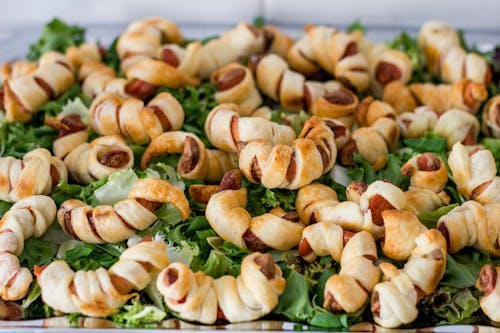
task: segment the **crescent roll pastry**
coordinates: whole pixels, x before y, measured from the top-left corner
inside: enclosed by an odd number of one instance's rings
[[[476,282],[475,287],[480,291],[484,293],[480,300],[480,306],[483,311],[492,321],[496,322],[500,322],[500,282],[499,278],[500,274],[500,267],[496,267],[491,264],[487,264],[482,267],[479,273],[479,276]]]
[[[280,188],[297,189],[312,182],[331,169],[335,163],[337,152],[333,132],[321,118],[313,116],[304,123],[301,133],[291,146],[280,144],[273,146],[270,141],[260,140],[251,141],[240,150],[239,159],[239,167],[247,179],[255,183],[260,183],[267,188]]]
[[[95,132],[100,135],[108,135],[119,134],[126,139],[141,144],[146,144],[156,137],[167,131],[180,129],[184,121],[184,110],[177,100],[169,93],[164,92],[159,94],[155,97],[146,105],[141,100],[133,98],[123,98],[116,94],[112,93],[102,93],[95,98],[90,108],[90,125]]]
[[[0,298],[4,300],[18,300],[22,298],[27,294],[32,280],[32,276],[30,270],[21,266],[18,257],[23,252],[25,240],[32,236],[41,237],[50,226],[55,217],[56,211],[56,206],[54,202],[50,197],[41,195],[33,195],[22,199],[13,205],[0,221]]]
[[[132,167],[134,160],[133,152],[121,137],[117,135],[98,137],[90,143],[82,143],[69,152],[64,158],[63,161],[67,168],[69,173],[73,180],[81,184],[86,184],[109,175],[114,172]]]
[[[189,204],[182,190],[163,180],[145,178],[137,181],[130,190],[127,198],[120,201],[113,205],[101,205],[93,208],[81,201],[72,199],[65,201],[59,209],[57,214],[58,222],[66,233],[74,238],[88,243],[99,244],[107,242],[118,243],[131,237],[138,231],[146,229],[156,221],[158,217],[153,213],[165,203],[169,202],[180,211],[183,219],[187,218],[190,214]]]
[[[402,83],[397,81],[388,84],[385,88],[383,94],[383,100],[393,106],[398,113],[407,112],[412,112],[417,106],[426,105],[430,107],[438,113],[442,113],[452,108],[455,108],[475,114],[486,99],[488,94],[485,85],[468,79],[463,79],[451,84],[414,83],[406,86]]]
[[[398,123],[400,131],[402,137],[407,138],[418,138],[423,136],[427,132],[432,131],[438,119],[439,114],[434,111],[431,107],[427,106],[421,106],[416,108],[413,112],[404,112],[398,115],[397,114],[396,122]]]
[[[492,136],[500,139],[500,95],[496,95],[489,99],[488,103],[484,107],[482,115],[482,129],[484,133],[488,136]]]
[[[442,114],[441,115],[435,125],[433,131],[437,134],[447,139],[447,146],[449,150],[455,143],[462,143],[466,145],[476,145],[477,139],[480,129],[480,124],[476,117],[469,113],[456,109],[451,109]]]
[[[176,68],[181,72],[190,77],[197,77],[201,66],[201,50],[202,46],[200,41],[195,41],[190,43],[184,48],[176,44],[163,44],[157,51],[156,57],[166,63]]]
[[[1,68],[1,77],[3,82],[15,79],[19,77],[31,74],[35,72],[37,68],[37,63],[32,61],[24,60],[16,60],[18,61],[4,63]]]
[[[319,221],[323,221],[323,217],[328,215],[328,210],[338,204],[338,197],[335,191],[328,186],[320,183],[314,183],[303,186],[298,190],[296,199],[295,206],[300,218],[301,222],[306,225],[313,224]]]
[[[291,127],[286,125],[281,125],[272,121],[256,117],[244,117],[240,116],[239,107],[235,104],[220,104],[211,111],[208,116],[205,123],[205,131],[210,142],[216,147],[224,151],[231,152],[237,152],[241,146],[251,141],[259,139],[269,141],[274,145],[280,144],[291,145],[296,138],[295,133]]]
[[[97,43],[84,43],[78,46],[71,46],[67,48],[65,54],[70,61],[74,69],[77,70],[85,63],[98,62],[102,62],[102,53],[103,51]]]
[[[92,99],[103,92],[110,92],[115,93],[122,97],[135,97],[143,100],[143,93],[131,90],[134,86],[124,78],[117,78],[114,70],[103,63],[99,62],[88,62],[83,64],[78,72],[78,78],[82,88],[83,93],[88,97]]]
[[[377,259],[377,248],[373,237],[369,232],[362,231],[354,235],[346,244],[342,253],[340,262],[341,266],[339,273],[332,276],[328,279],[325,285],[323,307],[328,310],[333,312],[344,311],[348,313],[352,313],[358,310],[365,304],[368,299],[369,293],[379,281],[380,275],[380,270],[374,263]]]
[[[42,148],[38,148],[26,154],[22,160],[17,159],[9,156],[5,157],[0,157],[0,200],[11,202],[16,202],[26,197],[37,194],[41,194],[48,195],[51,191],[59,182],[67,180],[67,170],[61,160],[56,157],[52,156],[48,150]]]
[[[293,39],[289,36],[285,34],[275,26],[269,25],[265,25],[262,30],[263,32],[265,43],[265,51],[269,53],[276,54],[285,59],[286,59],[289,51],[293,44]]]
[[[72,65],[66,56],[57,52],[51,51],[46,53],[40,58],[37,69],[33,73],[25,75],[9,80],[4,81],[4,92],[3,101],[6,114],[5,121],[12,122],[16,121],[23,122],[29,121],[34,113],[47,102],[52,99],[56,98],[62,94],[74,84],[74,77]]]
[[[284,292],[286,284],[281,271],[269,254],[254,253],[245,257],[242,262],[240,274],[237,278],[227,275],[214,280],[201,271],[194,273],[185,265],[179,262],[171,264],[159,274],[156,284],[159,291],[164,297],[165,302],[170,309],[178,313],[180,318],[205,324],[212,324],[218,319],[236,322],[251,321],[262,317],[271,312],[278,303],[279,296]]]
[[[333,222],[324,221],[306,226],[302,233],[302,238],[298,246],[298,254],[308,262],[313,262],[318,256],[322,257],[323,256],[331,255],[336,262],[340,262],[344,247],[349,240],[355,233],[342,229],[342,227]]]
[[[249,68],[237,63],[232,63],[219,69],[211,74],[211,82],[217,85],[217,91],[215,94],[215,99],[218,104],[227,103],[232,103],[237,104],[239,108],[238,111],[242,116],[248,116],[262,104],[262,99],[258,91],[255,86],[255,82]]]
[[[446,269],[446,242],[441,234],[435,229],[431,229],[424,232],[417,237],[410,256],[403,269],[398,270],[395,266],[389,263],[383,263],[379,266],[387,279],[386,281],[379,283],[374,287],[371,298],[371,308],[375,322],[379,325],[388,328],[393,328],[414,321],[418,315],[417,304],[424,296],[430,294],[436,288]]]
[[[382,243],[382,251],[388,258],[396,260],[405,260],[410,256],[411,252],[415,245],[416,238],[428,229],[418,220],[416,215],[410,212],[394,210],[385,210],[381,213],[385,228]]]
[[[89,134],[89,130],[88,125],[84,122],[79,114],[64,114],[56,117],[46,118],[45,120],[45,124],[59,131],[58,136],[53,143],[53,147],[54,155],[61,160],[71,152],[74,148],[87,141]]]
[[[497,222],[500,211],[500,203],[491,203],[483,205],[474,201],[468,201],[460,206],[453,209],[447,214],[441,217],[438,221],[437,227],[445,237],[448,245],[448,252],[455,253],[467,246],[472,246],[480,250],[486,251],[493,255],[500,256],[500,227]]]
[[[142,290],[152,281],[158,272],[169,264],[165,243],[161,241],[143,241],[123,251],[119,260],[107,270],[102,267],[94,271],[73,271],[65,261],[55,261],[44,267],[35,267],[35,273],[41,289],[42,300],[55,310],[65,313],[80,313],[87,316],[98,317],[105,317],[116,313],[135,293],[131,293],[132,290]]]
[[[468,199],[474,200],[482,204],[494,202],[500,203],[500,177],[496,176],[497,171],[495,159],[490,151],[486,149],[475,149],[471,151],[460,143],[456,143],[452,148],[448,158],[448,163],[452,173],[458,191]]]
[[[462,48],[458,34],[456,30],[450,26],[442,22],[436,21],[427,21],[421,28],[419,35],[418,42],[421,49],[423,49],[428,68],[435,75],[444,81],[452,83],[458,81],[463,78],[467,78],[486,85],[488,85],[491,79],[491,71],[485,58],[475,53],[468,53]]]
[[[177,167],[177,171],[182,178],[190,179],[205,180],[211,182],[219,182],[226,172],[236,167],[236,156],[227,152],[215,149],[207,149],[201,140],[195,134],[186,132],[176,131],[164,133],[152,140],[152,141],[144,153],[141,160],[141,168],[146,169],[152,159],[157,156],[169,154],[182,154]]]

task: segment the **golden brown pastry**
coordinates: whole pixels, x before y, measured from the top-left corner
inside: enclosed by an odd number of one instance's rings
[[[78,46],[71,46],[67,48],[65,54],[70,61],[74,69],[77,70],[85,63],[98,62],[102,62],[102,55],[103,51],[100,46],[96,43],[84,43]]]
[[[450,26],[442,22],[436,21],[427,21],[421,28],[418,39],[419,47],[423,49],[428,68],[435,75],[444,81],[452,83],[458,81],[463,78],[467,78],[486,85],[488,85],[491,79],[491,70],[485,58],[475,53],[468,53],[462,48],[458,32]]]
[[[419,235],[428,229],[418,220],[417,216],[410,212],[394,210],[384,210],[381,214],[385,226],[384,235],[382,241],[382,250],[386,257],[396,260],[405,260],[410,256],[411,251],[414,247],[416,239]]]
[[[129,90],[129,85],[126,79],[122,78],[117,78],[115,71],[103,63],[99,62],[87,62],[81,66],[78,72],[78,78],[82,88],[83,93],[88,97],[92,99],[103,92],[112,92],[124,97],[132,97],[131,93],[135,93]],[[142,99],[142,95],[136,93],[138,99]]]
[[[232,63],[217,70],[211,74],[211,82],[217,85],[217,91],[214,96],[216,101],[218,104],[227,103],[233,103],[239,106],[237,110],[241,116],[248,116],[262,104],[262,99],[257,89],[250,69],[238,63]]]
[[[475,287],[484,293],[480,300],[480,306],[483,311],[492,321],[496,322],[500,322],[500,292],[499,294],[500,284],[499,278],[500,274],[500,267],[496,267],[491,264],[487,264],[482,267],[479,273],[479,276],[476,282]]]
[[[186,132],[176,131],[164,133],[152,140],[152,141],[144,153],[141,160],[141,168],[146,169],[152,159],[157,156],[171,154],[182,154],[177,167],[177,171],[181,177],[188,179],[205,180],[209,182],[219,182],[226,172],[236,167],[236,162],[237,157],[233,154],[215,149],[207,149],[201,140],[195,134]]]
[[[164,241],[143,241],[125,250],[120,256],[119,260],[108,269],[101,267],[94,271],[79,271],[75,272],[63,261],[55,261],[43,267],[35,267],[35,273],[41,290],[42,300],[53,309],[65,313],[80,313],[87,316],[98,317],[105,317],[116,313],[128,300],[136,295],[132,290],[142,290],[152,281],[158,272],[168,265],[169,261]]]
[[[2,82],[15,79],[22,76],[29,75],[35,72],[37,68],[37,63],[32,61],[24,60],[16,60],[18,61],[4,63],[1,68],[1,74]]]
[[[456,109],[451,109],[440,115],[434,127],[433,132],[447,139],[447,146],[450,150],[455,143],[462,143],[466,145],[475,145],[477,142],[477,138],[480,130],[480,126],[479,122],[475,116],[467,112]]]
[[[336,193],[333,189],[326,185],[318,183],[313,183],[301,187],[297,193],[296,201],[295,203],[296,209],[299,214],[300,220],[305,225],[313,224],[319,221],[322,221],[324,216],[327,216],[328,212],[326,212],[338,203],[338,198]]]
[[[455,253],[467,246],[472,246],[480,250],[486,251],[493,255],[500,256],[500,249],[499,245],[500,237],[500,227],[497,222],[500,211],[500,203],[491,203],[483,205],[474,201],[468,201],[460,206],[453,209],[447,214],[441,217],[438,221],[437,227],[445,237],[448,245],[448,252]]]
[[[277,123],[257,117],[244,117],[240,116],[239,107],[235,104],[220,104],[211,111],[208,116],[205,123],[205,131],[210,142],[216,147],[224,151],[231,152],[238,152],[241,146],[251,141],[259,139],[270,141],[273,145],[280,144],[291,145],[296,138],[295,133],[292,128],[286,125],[281,125]]]
[[[280,144],[273,146],[270,141],[261,140],[251,141],[240,150],[239,159],[239,166],[246,178],[252,182],[259,183],[268,188],[280,188],[297,189],[310,183],[332,168],[336,159],[337,151],[332,130],[321,118],[314,116],[305,122],[301,133],[291,146]]]
[[[45,120],[45,124],[59,131],[58,136],[53,143],[53,147],[54,155],[61,160],[69,154],[70,152],[81,144],[87,141],[89,134],[89,129],[87,124],[79,114],[63,114],[56,117],[46,118]]]
[[[413,112],[417,106],[426,105],[430,107],[438,113],[442,113],[452,108],[455,108],[472,113],[476,113],[487,97],[487,92],[485,84],[476,82],[469,79],[463,79],[450,84],[414,83],[406,86],[402,83],[397,81],[388,84],[385,88],[383,94],[383,100],[393,106],[398,114],[405,112]]]
[[[217,193],[212,195],[207,204],[205,214],[209,223],[218,235],[225,240],[230,242],[241,248],[248,249],[251,251],[263,251],[268,248],[284,251],[296,246],[300,240],[303,228],[302,224],[295,221],[296,217],[292,214],[287,214],[279,210],[264,214],[259,216],[251,217],[250,213],[245,209],[247,202],[247,188],[240,188],[241,180],[241,174],[237,169],[227,173],[222,180]],[[287,238],[282,236],[287,234]]]
[[[286,59],[289,51],[293,44],[293,39],[289,36],[285,34],[275,26],[269,25],[265,25],[262,29],[264,37],[265,44],[264,48],[266,53],[270,53],[278,55],[284,59]]]
[[[41,194],[48,195],[51,191],[59,182],[67,180],[67,170],[65,166],[59,158],[52,156],[48,150],[42,148],[38,148],[26,154],[22,160],[11,157],[0,157],[0,200],[10,202],[16,202],[23,198],[37,194]]]
[[[145,105],[143,101],[133,98],[123,98],[116,94],[110,93],[102,93],[95,98],[90,108],[90,125],[95,132],[100,135],[111,135],[118,134],[128,140],[141,144],[147,144],[153,139],[165,132],[178,130],[182,127],[184,120],[184,110],[177,100],[170,93],[162,92],[156,96]]]
[[[262,317],[271,312],[278,303],[278,299],[285,289],[286,284],[281,271],[269,254],[254,253],[245,257],[242,262],[240,275],[236,277],[226,275],[214,280],[201,271],[194,273],[185,265],[181,263],[173,263],[161,272],[157,279],[157,288],[164,297],[165,302],[170,309],[177,312],[182,319],[199,322],[206,324],[212,324],[217,320],[226,320],[230,322],[236,322],[251,321]]]
[[[435,229],[431,229],[421,234],[416,238],[414,247],[411,252],[411,254],[403,269],[398,270],[395,266],[389,263],[383,263],[379,266],[387,279],[386,281],[379,283],[374,287],[371,298],[371,309],[376,323],[387,328],[393,328],[414,321],[418,315],[417,304],[424,296],[433,292],[445,272],[446,264],[446,242],[443,236]]]
[[[157,51],[156,57],[166,63],[176,68],[181,72],[190,77],[196,77],[198,76],[201,64],[201,50],[202,44],[198,41],[194,41],[189,43],[186,47],[182,47],[176,44],[163,44]]]
[[[340,261],[341,267],[340,271],[328,279],[325,285],[323,307],[328,310],[333,312],[344,311],[348,313],[352,313],[358,310],[365,304],[372,289],[379,282],[380,274],[380,270],[374,263],[377,259],[377,248],[373,236],[365,230],[357,233],[345,244]]]
[[[182,190],[163,180],[146,178],[137,181],[131,189],[127,198],[120,201],[113,205],[100,205],[94,208],[79,200],[71,199],[64,202],[58,210],[57,217],[59,223],[64,231],[73,238],[89,243],[100,244],[107,242],[116,243],[126,240],[139,231],[146,229],[156,221],[158,217],[153,213],[165,203],[169,202],[180,211],[183,219],[187,218],[190,214],[189,204]]]
[[[25,122],[31,119],[32,115],[49,100],[56,98],[62,94],[74,84],[73,68],[68,58],[64,55],[57,52],[51,51],[46,53],[40,58],[37,69],[33,73],[17,77],[11,80],[4,81],[4,91],[3,102],[6,113],[5,121],[12,122],[16,121]]]
[[[33,195],[22,199],[13,205],[0,221],[0,298],[3,300],[18,300],[24,297],[28,292],[32,279],[31,271],[27,268],[21,267],[18,257],[23,252],[24,246],[24,241],[32,236],[41,237],[51,225],[56,213],[56,206],[54,202],[50,197],[41,195]]]
[[[404,112],[397,115],[396,122],[398,123],[400,131],[402,137],[407,138],[418,138],[423,136],[427,132],[432,131],[438,119],[439,115],[438,113],[434,111],[431,107],[427,106],[419,106],[421,107],[416,107],[414,111],[410,112]]]
[[[468,199],[474,200],[482,204],[492,203],[493,202],[500,203],[500,177],[496,176],[497,170],[495,160],[491,152],[486,149],[481,149],[474,147],[470,149],[458,142],[453,147],[448,158],[448,163],[452,172],[453,178],[459,192]]]
[[[70,175],[73,180],[81,184],[86,184],[109,175],[114,172],[132,167],[134,162],[134,156],[132,151],[123,139],[119,136],[115,135],[98,137],[90,143],[85,142],[70,150],[67,155],[62,157]]]
[[[312,224],[307,226],[303,229],[302,236],[298,246],[298,254],[308,262],[313,262],[318,256],[322,257],[323,256],[331,255],[336,262],[340,262],[343,251],[345,245],[354,234],[355,233],[345,230],[334,222],[323,221],[321,222]]]
[[[488,136],[492,136],[496,138],[500,138],[500,95],[497,95],[490,98],[485,106],[484,105],[482,116],[482,129],[484,133]]]

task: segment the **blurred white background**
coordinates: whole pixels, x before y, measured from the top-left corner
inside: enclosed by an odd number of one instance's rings
[[[500,44],[500,0],[475,0],[471,1],[453,0],[341,0],[317,0],[297,1],[275,0],[174,0],[15,0],[0,0],[0,61],[22,57],[26,54],[29,43],[37,39],[41,32],[42,26],[56,16],[70,23],[84,25],[87,29],[87,38],[107,44],[133,20],[150,16],[159,16],[171,19],[180,25],[185,36],[193,38],[204,37],[220,33],[240,21],[252,22],[255,17],[262,16],[269,23],[277,24],[295,36],[300,36],[304,23],[328,24],[342,28],[357,19],[367,26],[370,38],[381,41],[390,38],[397,31],[404,29],[415,35],[420,25],[428,19],[439,19],[465,30],[467,41],[486,47],[495,44]]]

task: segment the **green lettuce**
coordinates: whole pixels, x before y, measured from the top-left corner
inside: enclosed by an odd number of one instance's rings
[[[2,218],[5,214],[12,206],[13,204],[8,202],[2,201],[0,199],[0,218]]]
[[[492,263],[498,265],[498,260],[492,260],[487,252],[484,252],[473,249],[466,249],[457,254],[452,255],[448,254],[447,259],[447,264],[445,273],[440,283],[442,285],[457,288],[473,287],[478,277],[481,267],[488,263]]]
[[[24,248],[19,258],[22,266],[27,267],[31,269],[36,265],[41,266],[50,263],[56,253],[57,247],[55,243],[39,238],[31,237],[25,241]]]
[[[26,153],[38,148],[45,148],[52,152],[52,145],[57,136],[57,131],[45,125],[40,126],[35,119],[26,123],[9,123],[5,122],[0,125],[0,156],[12,156],[16,158],[22,159]]]
[[[430,81],[432,78],[427,71],[426,66],[424,59],[422,50],[419,48],[417,39],[412,37],[406,32],[402,32],[387,44],[392,49],[399,50],[403,52],[408,56],[411,61],[412,65],[412,76],[410,82],[423,82]]]
[[[163,320],[167,315],[165,311],[155,306],[141,303],[138,298],[133,298],[130,304],[124,305],[118,313],[111,316],[111,318],[118,327],[129,328],[153,328],[157,327],[157,323]]]
[[[135,172],[131,169],[125,169],[114,173],[109,176],[107,182],[102,186],[94,190],[93,195],[97,201],[101,204],[106,205],[112,205],[121,200],[127,198],[128,194],[135,183],[139,179]]]
[[[82,119],[88,118],[88,108],[92,102],[88,97],[84,95],[81,87],[79,83],[76,83],[68,90],[63,94],[56,99],[49,101],[40,108],[40,111],[43,111],[44,117],[52,117],[56,116],[60,114],[73,113],[77,113],[83,115]]]
[[[347,29],[348,32],[359,31],[363,32],[364,34],[366,31],[366,26],[363,25],[359,19],[357,19],[348,26]]]
[[[286,211],[295,211],[295,201],[297,193],[297,190],[277,189],[268,189],[260,184],[253,184],[246,180],[243,180],[242,187],[247,188],[247,196],[248,198],[247,209],[252,216],[257,216],[268,212],[273,208],[279,206]]]
[[[58,184],[52,191],[51,195],[54,200],[59,207],[64,201],[71,199],[77,199],[82,201],[94,207],[100,204],[100,202],[95,195],[95,191],[106,184],[108,180],[108,176],[84,186],[75,184],[70,184],[64,181]]]
[[[418,218],[426,227],[431,228],[435,228],[438,221],[441,216],[445,215],[455,208],[458,207],[458,203],[454,203],[456,204],[453,204],[441,207],[433,211],[429,212],[425,212],[418,215]]]
[[[123,251],[124,251],[125,247],[121,245],[108,243],[102,245],[88,244],[73,241],[72,245],[63,253],[57,253],[61,255],[63,260],[67,262],[70,267],[76,271],[79,270],[95,270],[101,267],[108,268],[116,262]]]

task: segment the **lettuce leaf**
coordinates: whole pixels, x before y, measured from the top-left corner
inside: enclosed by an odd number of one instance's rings
[[[84,186],[75,184],[70,184],[67,182],[62,182],[57,185],[52,191],[51,196],[59,207],[64,201],[71,199],[77,199],[82,201],[94,207],[100,204],[100,202],[95,196],[95,191],[106,184],[108,180],[108,176]]]
[[[426,136],[421,138],[411,139],[403,139],[403,143],[407,146],[418,152],[437,152],[446,153],[446,144],[447,140],[444,138]]]
[[[435,228],[438,221],[441,216],[445,215],[451,211],[453,209],[459,206],[459,205],[460,204],[457,203],[453,204],[441,207],[436,210],[429,212],[425,212],[418,215],[418,219],[428,228]]]
[[[24,248],[22,253],[19,258],[22,266],[27,267],[31,269],[36,265],[44,265],[50,263],[56,253],[57,247],[53,242],[42,239],[44,238],[39,238],[31,237],[25,241]]]
[[[347,30],[347,32],[360,31],[364,33],[366,32],[366,26],[363,25],[359,19],[356,19],[355,21],[348,25]]]
[[[93,195],[97,201],[101,204],[106,205],[112,205],[121,200],[127,198],[128,194],[135,183],[139,179],[135,172],[131,169],[126,169],[114,173],[109,176],[107,182],[102,186],[94,190]]]
[[[168,164],[164,163],[156,163],[154,164],[150,164],[148,168],[145,171],[145,176],[153,178],[157,178],[165,180],[184,191],[186,187],[185,183],[177,173],[174,167]]]
[[[295,211],[295,201],[297,193],[297,190],[275,189],[268,189],[263,186],[264,185],[251,183],[245,179],[241,186],[247,188],[248,194],[247,192],[248,202],[246,208],[252,216],[257,216],[268,212],[273,208],[279,206],[286,211]]]
[[[124,251],[125,247],[117,244],[113,244],[109,243],[101,245],[89,244],[81,243],[81,244],[67,250],[64,254],[63,260],[67,262],[70,267],[76,271],[79,270],[95,270],[100,267],[108,268],[116,262],[119,258],[120,254]]]
[[[448,254],[447,259],[447,264],[445,273],[440,283],[442,285],[457,288],[473,287],[478,277],[481,267],[488,263],[492,263],[498,266],[498,260],[492,260],[487,252],[484,252],[469,248],[461,251],[461,253],[452,255]]]
[[[358,153],[354,153],[354,158],[355,166],[348,169],[347,174],[350,178],[368,184],[370,184],[377,180],[385,179],[390,181],[400,188],[404,191],[407,190],[410,184],[410,180],[408,176],[403,176],[400,171],[401,167],[410,157],[405,154],[399,154],[395,153],[389,154],[387,164],[385,168],[377,172],[376,173],[370,164],[361,157]]]
[[[56,116],[62,113],[65,108],[67,109],[66,113],[70,113],[71,109],[75,110],[76,108],[76,113],[81,113],[88,116],[88,110],[86,111],[82,110],[90,107],[91,101],[88,97],[84,95],[79,83],[76,83],[68,90],[63,94],[56,99],[49,101],[40,108],[40,112],[42,110],[45,117],[51,117]]]
[[[0,218],[2,218],[5,213],[11,208],[13,204],[8,202],[2,201],[0,199]]]
[[[112,319],[118,327],[129,328],[153,328],[157,327],[157,323],[163,320],[167,315],[167,313],[161,309],[155,306],[141,303],[137,297],[132,299],[131,304],[124,305],[118,313],[111,316]]]
[[[118,77],[122,77],[123,73],[120,73],[120,63],[121,63],[117,50],[117,44],[119,39],[118,35],[112,42],[106,51],[106,52],[103,58],[103,62],[114,70],[119,74]]]
[[[9,123],[5,122],[0,125],[0,156],[12,156],[16,158],[22,159],[25,154],[37,148],[45,148],[52,152],[52,146],[53,142],[57,136],[57,131],[45,125],[39,126],[35,119],[26,123]]]

